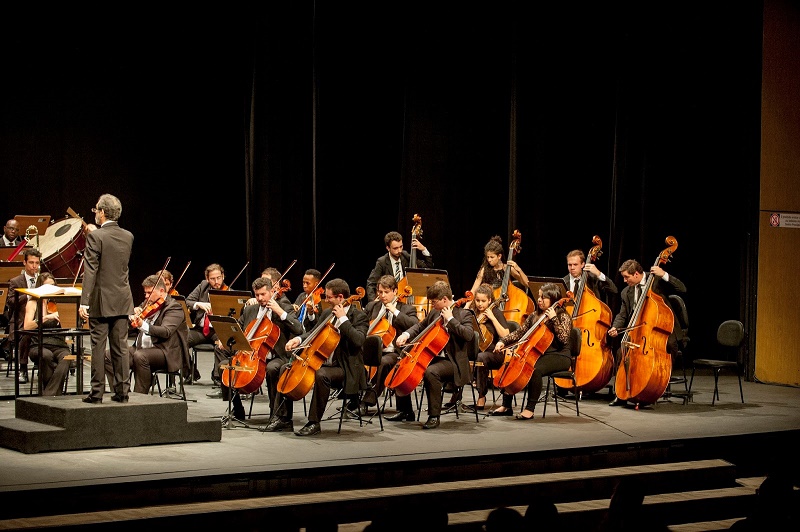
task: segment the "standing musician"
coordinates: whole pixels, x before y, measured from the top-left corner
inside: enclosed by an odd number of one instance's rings
[[[473,314],[467,309],[455,306],[450,285],[443,281],[436,281],[432,286],[428,287],[426,295],[429,302],[433,307],[423,321],[411,327],[396,338],[396,346],[403,347],[411,338],[415,338],[438,319],[443,319],[443,325],[449,336],[446,346],[431,360],[424,373],[423,377],[428,394],[428,419],[423,425],[423,429],[433,429],[439,426],[440,422],[439,418],[442,406],[442,391],[445,382],[453,382],[456,387],[461,387],[470,382],[471,378],[469,363],[469,349],[474,341]],[[392,421],[415,420],[410,395],[397,396],[398,413],[385,419]]]
[[[219,348],[223,347],[212,327],[207,315],[212,310],[209,295],[211,289],[217,290],[224,289],[224,269],[220,264],[214,263],[205,268],[205,280],[200,282],[186,298],[186,304],[191,313],[193,326],[189,331],[188,341],[190,348],[202,343],[210,343]],[[211,373],[212,380],[217,386],[222,385],[217,364],[215,364]]]
[[[634,259],[628,259],[620,266],[619,270],[626,285],[620,294],[621,306],[619,313],[614,317],[612,325],[607,334],[612,338],[617,338],[628,324],[638,301],[646,286],[648,274],[644,273],[642,265]],[[686,287],[682,281],[666,272],[660,265],[653,265],[650,270],[649,275],[654,275],[655,279],[651,287],[652,291],[666,299],[669,294],[686,293]],[[678,345],[673,331],[669,336],[667,342],[667,351],[674,357],[678,351]],[[616,397],[608,406],[626,406],[629,402]],[[615,347],[615,373],[619,365],[621,353],[620,346]]]
[[[481,336],[490,334],[492,339],[498,339],[508,336],[511,332],[507,321],[502,311],[496,306],[491,306],[495,302],[493,286],[485,283],[479,286],[475,292],[473,301]],[[478,395],[476,406],[477,410],[484,410],[485,406],[490,371],[501,367],[504,361],[504,354],[493,350],[481,351],[476,356],[477,365],[475,370]]]
[[[398,281],[404,277],[406,268],[410,267],[411,254],[403,249],[403,237],[399,232],[391,231],[385,235],[384,242],[388,253],[378,258],[374,267],[369,275],[366,285],[366,295],[367,301],[374,301],[377,296],[377,284],[382,275],[393,275]],[[411,242],[412,248],[421,251],[421,257],[417,258],[416,267],[429,269],[434,267],[432,255],[427,248],[415,237]]]
[[[273,281],[269,275],[263,275],[252,282],[252,289],[257,301],[257,305],[249,305],[244,308],[238,320],[242,330],[246,331],[250,327],[247,340],[251,341],[265,318],[278,328],[280,332],[275,344],[266,356],[267,364],[265,377],[270,405],[270,413],[274,413],[277,384],[281,367],[291,359],[284,348],[289,337],[301,334],[303,329],[294,312],[292,305],[287,301],[280,302],[280,298],[275,296],[276,292]],[[245,415],[244,410],[239,393],[235,393],[231,399],[233,407],[233,417],[244,421]],[[215,348],[215,359],[222,360],[224,364],[230,364],[234,353],[227,349]],[[223,400],[227,401],[231,392],[229,388],[223,383],[221,387]]]
[[[137,337],[128,350],[129,364],[135,376],[133,392],[147,394],[152,386],[152,373],[157,370],[176,371],[182,369],[184,360],[189,355],[188,332],[183,309],[180,303],[169,295],[163,279],[155,274],[144,279],[142,283],[146,305],[136,308],[134,314],[130,318],[131,326],[138,329]],[[110,358],[107,354],[105,361],[105,371],[108,381],[114,383],[114,372]],[[129,398],[125,397],[123,402],[127,402]]]
[[[309,295],[317,289],[322,277],[322,273],[318,270],[313,268],[309,268],[305,272],[302,279],[303,292],[299,293],[294,303],[294,308],[299,320],[304,326],[304,330],[310,330],[313,324],[306,325],[305,321],[308,316],[318,313],[318,307],[315,301],[315,297]]]
[[[617,294],[618,290],[615,284],[602,272],[597,267],[594,263],[586,264],[586,256],[584,252],[578,248],[569,252],[566,257],[567,261],[568,275],[563,277],[567,290],[573,294],[577,294],[578,285],[583,271],[587,271],[587,287],[599,298],[608,305],[610,294]]]
[[[495,352],[501,352],[507,346],[513,344],[522,338],[531,326],[545,314],[546,318],[539,326],[548,328],[553,334],[553,338],[550,344],[536,361],[533,372],[527,386],[527,395],[526,404],[523,411],[515,417],[519,420],[529,420],[533,419],[535,407],[541,394],[543,377],[558,371],[569,370],[571,363],[571,354],[569,342],[572,325],[572,317],[562,306],[555,304],[562,298],[560,287],[553,283],[545,283],[540,289],[538,295],[538,311],[531,313],[519,329],[502,338],[495,346]],[[512,412],[512,404],[513,396],[503,393],[503,405],[490,413],[494,416],[510,416]]]
[[[395,334],[390,344],[386,347],[381,336],[373,335],[368,335],[363,346],[364,360],[380,360],[376,373],[370,381],[374,394],[370,393],[364,397],[365,406],[372,406],[377,403],[377,399],[384,390],[386,377],[397,362],[399,349],[395,346],[396,337],[419,322],[415,306],[399,301],[397,281],[393,275],[383,275],[377,283],[377,300],[370,301],[364,309],[371,324],[377,319],[385,317]]]
[[[490,284],[494,290],[501,287],[504,279],[506,266],[510,266],[510,273],[515,283],[521,284],[520,288],[527,293],[529,282],[528,278],[517,263],[512,258],[503,263],[504,250],[501,236],[495,235],[488,241],[484,247],[484,259],[470,291],[475,294],[481,284]],[[475,304],[472,302],[468,302],[465,308],[470,308]]]
[[[320,424],[326,408],[331,388],[344,386],[343,393],[349,396],[357,395],[362,390],[366,388],[366,376],[363,361],[362,349],[368,328],[367,316],[364,311],[351,304],[346,306],[342,305],[350,296],[349,284],[341,278],[334,278],[325,284],[326,299],[331,305],[319,314],[319,324],[325,323],[334,316],[332,324],[341,336],[333,352],[316,372],[311,402],[306,425],[294,433],[299,436],[310,436],[321,432]],[[277,407],[272,420],[265,430],[272,432],[292,430],[293,401],[287,396],[278,392],[276,399]],[[290,351],[296,348],[315,331],[311,330],[291,339],[286,344],[286,350]],[[289,370],[290,364],[283,365],[281,373]]]

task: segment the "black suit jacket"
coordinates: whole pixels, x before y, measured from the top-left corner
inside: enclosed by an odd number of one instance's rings
[[[393,265],[388,253],[377,259],[376,263],[368,278],[366,288],[366,295],[367,301],[372,301],[376,299],[377,293],[377,283],[383,275],[394,275]],[[427,268],[429,269],[434,267],[432,256],[426,256],[419,251],[415,251],[416,263],[416,268]],[[410,265],[411,256],[409,252],[404,250],[401,255],[400,261],[403,269],[403,275],[405,275],[405,271]]]
[[[629,322],[635,307],[634,296],[635,298],[635,286],[633,287],[626,285],[623,289],[620,295],[621,301],[621,307],[619,313],[613,318],[612,327],[619,329],[627,326]],[[669,294],[686,293],[686,286],[677,278],[670,274],[669,277],[669,282],[664,282],[662,278],[654,276],[652,287],[652,291],[664,297],[666,303],[669,307],[669,303],[666,300]],[[653,275],[647,272],[646,276]]]
[[[128,266],[134,237],[132,233],[120,227],[114,220],[86,234],[86,246],[84,252],[84,274],[82,288],[81,305],[88,305],[90,317],[111,317],[128,316],[133,314],[134,304],[129,281],[129,271]]]
[[[209,296],[210,286],[209,281],[204,280],[199,283],[186,298],[186,303],[189,310],[192,322],[196,327],[202,328],[203,323],[206,313],[200,309],[193,309],[194,304],[198,302],[209,302],[210,300]]]
[[[281,298],[287,301],[277,300],[280,306],[287,312],[287,316],[285,320],[281,320],[280,317],[273,314],[270,320],[280,330],[280,334],[273,347],[271,353],[278,357],[284,362],[289,362],[291,357],[287,353],[285,347],[288,340],[303,333],[303,327],[297,319],[292,304],[285,298]],[[257,317],[260,305],[247,305],[242,312],[238,320],[243,331],[246,331],[248,327]]]
[[[167,296],[154,322],[150,325],[149,334],[153,343],[153,347],[160,349],[165,355],[168,371],[179,371],[189,361],[188,331],[182,306],[179,302],[171,297]],[[135,344],[130,349],[132,354],[136,349]]]

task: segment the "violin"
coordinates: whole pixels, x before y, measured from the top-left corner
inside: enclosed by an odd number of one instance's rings
[[[306,306],[306,312],[317,313],[324,289],[322,283],[336,263],[332,263],[317,283],[317,287],[309,293],[300,305],[295,305],[295,311],[299,312],[302,307]],[[313,306],[307,306],[308,302],[312,302]]]
[[[131,317],[131,322],[132,326],[136,327],[140,326],[142,321],[147,318],[153,315],[159,311],[163,305],[165,301],[164,297],[159,297],[159,298],[149,303],[137,314]]]

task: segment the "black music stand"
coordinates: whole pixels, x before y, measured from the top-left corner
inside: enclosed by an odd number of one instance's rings
[[[225,316],[212,315],[208,314],[209,318],[219,339],[227,348],[230,352],[239,351],[250,351],[251,349],[249,342],[243,332],[237,319]],[[222,419],[223,426],[229,429],[232,428],[231,423],[234,422],[238,423],[245,428],[250,428],[248,424],[241,420],[236,419],[232,413],[232,400],[233,394],[238,392],[234,386],[229,386],[229,391],[228,408],[225,415]],[[235,382],[235,373],[238,371],[253,371],[248,369],[239,367],[231,364],[220,365],[220,369],[227,371],[229,383],[232,384]]]
[[[225,316],[238,319],[246,302],[253,296],[250,291],[216,290],[213,289],[209,291],[209,298],[212,308],[211,314],[218,316]]]
[[[425,306],[429,306],[429,302],[424,304],[417,303],[417,301],[423,300],[427,301],[427,288],[431,286],[438,281],[444,281],[449,285],[448,273],[447,270],[416,268],[405,268],[407,284],[412,288],[412,294],[407,300],[416,307]],[[427,314],[429,307],[422,310]]]

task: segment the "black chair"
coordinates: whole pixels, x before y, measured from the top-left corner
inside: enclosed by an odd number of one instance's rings
[[[150,392],[151,396],[157,387],[159,396],[163,397],[180,399],[187,402],[186,392],[184,388],[183,374],[181,370],[173,371],[169,371],[165,369],[160,369],[158,370],[154,370],[151,375],[152,376]],[[167,376],[166,388],[163,391],[159,380],[159,375],[163,375]],[[174,383],[175,381],[174,394],[170,386],[169,377],[172,376]]]
[[[742,383],[742,377],[744,366],[744,351],[743,347],[746,335],[743,323],[737,320],[726,320],[719,325],[717,332],[717,342],[721,352],[728,352],[728,357],[718,359],[702,358],[694,360],[689,388],[689,394],[691,392],[695,371],[699,368],[708,368],[712,370],[714,379],[714,390],[712,398],[712,407],[719,398],[718,381],[720,372],[724,369],[732,371],[737,375],[740,392],[741,402],[744,403]]]
[[[211,352],[213,355],[215,347],[213,343],[201,343],[196,345],[191,348],[190,359],[190,372],[191,380],[190,384],[194,384],[194,376],[197,365],[198,359],[198,351]]]
[[[689,323],[688,314],[685,303],[681,296],[674,294],[668,295],[668,301],[673,312],[674,318],[674,326],[673,333],[678,345],[678,351],[673,357],[673,370],[665,392],[663,397],[667,399],[672,396],[683,398],[684,406],[691,397],[689,391],[685,360],[688,354],[689,334]],[[684,391],[676,391],[672,389],[672,385],[679,385],[683,384]],[[676,375],[675,368],[679,364],[682,375]]]
[[[571,362],[569,370],[555,372],[547,376],[547,385],[545,393],[545,398],[542,417],[546,417],[547,400],[552,382],[553,392],[552,396],[554,401],[557,413],[559,412],[558,405],[558,394],[555,379],[564,379],[569,380],[573,383],[571,390],[575,398],[576,412],[578,416],[580,415],[579,406],[579,396],[575,374],[576,361],[580,353],[582,336],[581,329],[577,327],[573,327],[570,336],[570,342]]]

